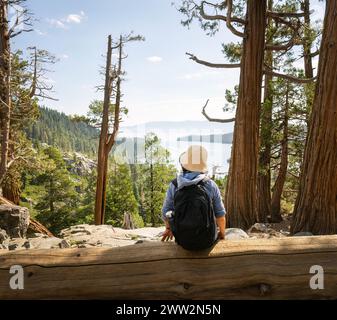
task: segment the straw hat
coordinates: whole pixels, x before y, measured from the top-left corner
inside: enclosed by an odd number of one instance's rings
[[[180,156],[179,161],[183,168],[189,171],[205,173],[208,171],[207,166],[207,160],[208,154],[206,149],[200,145],[192,145]]]

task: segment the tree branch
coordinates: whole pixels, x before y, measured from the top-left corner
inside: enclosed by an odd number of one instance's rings
[[[310,83],[316,80],[317,77],[309,78],[299,78],[294,76],[278,73],[272,70],[265,67],[264,69],[264,73],[268,75],[284,79],[288,80],[291,82],[303,84],[308,83]]]
[[[304,17],[305,13],[304,12],[292,13],[282,12],[278,12],[267,10],[266,15],[273,18],[275,17],[296,18]],[[313,11],[309,12],[312,13]]]
[[[229,30],[235,35],[240,37],[244,37],[245,36],[244,33],[241,32],[235,29],[231,23],[232,21],[232,16],[231,18],[232,12],[232,0],[227,0],[227,14],[226,25]]]
[[[208,67],[217,68],[240,68],[241,66],[241,64],[220,64],[212,63],[202,60],[199,59],[194,55],[190,53],[185,53],[190,57],[188,58],[194,61],[199,64],[204,65]]]
[[[291,39],[287,42],[283,44],[274,44],[266,45],[266,50],[281,51],[287,51],[291,49],[296,43],[296,40],[299,35],[298,33],[300,26],[301,26],[299,20],[296,27],[294,26],[290,23],[288,26],[293,29],[294,32],[293,33]]]
[[[202,1],[200,6],[197,6],[198,9],[200,14],[203,19],[212,21],[217,20],[221,20],[227,22],[227,17],[223,15],[215,14],[217,15],[209,15],[205,13],[204,6],[205,4],[212,5],[214,8],[214,5],[206,1]],[[246,23],[247,22],[243,19],[236,17],[230,17],[231,22],[239,23],[240,24],[245,25]]]
[[[206,108],[209,102],[209,99],[208,99],[202,110],[202,115],[210,122],[227,123],[234,122],[235,120],[235,118],[225,119],[218,119],[209,117],[207,113],[206,112]]]

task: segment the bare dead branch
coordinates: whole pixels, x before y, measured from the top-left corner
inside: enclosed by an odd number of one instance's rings
[[[202,110],[202,114],[209,122],[226,123],[234,122],[235,120],[235,118],[225,119],[221,119],[211,118],[206,112],[206,108],[209,102],[209,99],[208,99]]]
[[[185,53],[190,57],[188,58],[194,61],[199,64],[204,65],[208,67],[217,68],[240,68],[241,66],[241,64],[224,64],[218,63],[220,64],[215,63],[211,63],[203,60],[198,59],[196,56],[190,53]]]

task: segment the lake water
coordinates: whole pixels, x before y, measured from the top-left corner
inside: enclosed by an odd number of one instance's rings
[[[138,159],[141,158],[144,153],[144,138],[147,133],[152,132],[156,134],[160,138],[162,146],[170,151],[170,159],[177,168],[180,168],[179,161],[179,156],[186,151],[189,146],[193,144],[200,144],[208,150],[208,159],[209,173],[214,171],[221,175],[228,172],[229,165],[228,160],[230,159],[231,151],[231,144],[225,144],[204,140],[200,142],[198,141],[177,141],[177,138],[191,135],[206,136],[213,134],[222,134],[231,132],[231,128],[226,128],[226,130],[218,128],[212,128],[214,127],[199,129],[201,128],[189,128],[187,124],[185,129],[181,127],[173,129],[150,128],[142,127],[123,128],[123,137],[130,138],[138,137],[137,145],[135,148],[134,154],[138,154]],[[130,154],[128,154],[129,159],[133,159]],[[127,148],[129,153],[131,148]]]

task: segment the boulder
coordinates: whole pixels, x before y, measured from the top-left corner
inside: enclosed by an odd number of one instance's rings
[[[25,238],[30,222],[30,217],[28,209],[23,207],[12,205],[0,205],[0,228],[5,230],[10,238]]]
[[[287,236],[290,233],[280,232],[279,232],[273,229],[269,224],[259,223],[255,223],[248,231],[248,233],[251,237],[256,238],[262,238],[266,239],[271,238],[279,238]]]
[[[299,232],[293,235],[294,236],[312,236],[314,235],[310,232]]]
[[[237,228],[227,228],[225,231],[225,240],[237,240],[249,238],[249,236],[246,232],[241,229]]]
[[[262,223],[255,223],[248,231],[248,233],[268,233],[269,228],[270,229],[266,224]]]
[[[62,239],[55,237],[47,237],[49,238],[41,237],[37,237],[35,238],[29,238],[28,240],[30,247],[30,248],[39,249],[59,249],[70,248],[70,243],[64,239]]]
[[[2,244],[7,238],[8,240],[8,236],[5,230],[0,229],[0,244]]]
[[[110,225],[101,225],[99,226],[83,224],[70,227],[61,231],[60,236],[69,242],[72,247],[78,247],[82,248],[93,247],[118,247],[132,245],[140,240],[153,241],[159,241],[162,233],[165,229],[164,227],[154,228],[144,228],[131,230],[127,230],[120,228],[114,228]]]

